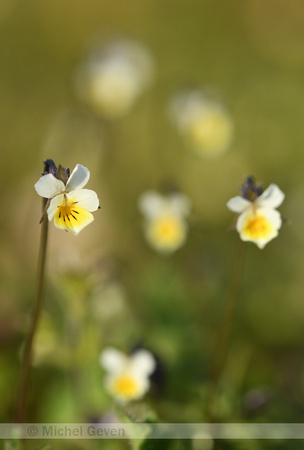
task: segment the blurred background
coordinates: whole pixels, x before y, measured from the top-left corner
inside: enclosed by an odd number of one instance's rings
[[[36,341],[28,410],[29,422],[81,422],[103,420],[113,409],[113,402],[104,388],[104,374],[98,360],[100,352],[109,344],[127,353],[139,345],[151,350],[160,363],[145,401],[132,407],[135,416],[148,407],[160,422],[205,422],[207,374],[239,240],[236,231],[229,231],[235,219],[225,203],[237,194],[246,175],[253,175],[266,187],[275,182],[287,196],[280,210],[286,220],[278,236],[262,250],[248,243],[234,323],[220,386],[221,421],[302,422],[304,413],[304,304],[303,299],[304,243],[304,151],[304,7],[302,1],[254,0],[188,0],[78,1],[0,0],[0,27],[1,201],[3,214],[1,222],[0,356],[1,422],[13,421],[23,342],[29,325],[36,286],[36,270],[40,233],[41,199],[33,189],[47,157],[72,170],[78,162],[92,172],[87,188],[97,191],[102,209],[94,213],[95,221],[77,237],[50,226],[47,277],[43,312]],[[187,239],[176,251],[164,255],[147,243],[143,227],[144,218],[137,204],[141,195],[150,190],[165,193],[174,188],[189,197],[192,207],[187,220]],[[195,114],[183,119],[189,108],[177,96],[200,91],[220,112],[220,119],[212,119],[207,130],[190,126]],[[209,442],[197,448],[302,448],[300,442],[235,442]],[[100,61],[111,60],[111,42],[138,48],[131,64],[115,60],[109,70],[98,69]],[[108,441],[105,448],[129,448],[126,442]],[[86,448],[84,442],[75,441],[72,448]],[[71,448],[63,441],[53,448]],[[217,138],[223,136],[220,152]],[[37,448],[28,441],[26,448]]]

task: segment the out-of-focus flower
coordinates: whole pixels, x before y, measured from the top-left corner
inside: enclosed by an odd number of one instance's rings
[[[141,195],[139,199],[139,208],[145,217],[144,232],[147,240],[151,247],[164,254],[168,254],[173,252],[182,246],[186,239],[188,228],[185,218],[190,213],[191,203],[189,199],[186,195],[178,193],[174,193],[164,196],[154,191],[148,191]]]
[[[156,367],[156,362],[151,352],[143,349],[137,351],[130,356],[126,355],[114,348],[110,347],[104,349],[100,356],[100,362],[102,366],[107,372],[107,376],[105,382],[106,387],[109,393],[120,403],[126,403],[133,400],[141,399],[147,392],[150,386],[149,376],[153,373]]]
[[[117,319],[120,315],[124,320],[129,312],[126,299],[126,293],[123,287],[119,281],[115,280],[110,280],[100,284],[93,290],[92,294],[91,305],[93,314],[95,319],[101,322],[105,323],[109,323],[110,319],[111,320]]]
[[[119,118],[129,113],[137,99],[142,92],[150,83],[153,77],[154,71],[154,67],[152,57],[145,47],[139,43],[125,40],[120,40],[111,43],[94,52],[83,65],[76,74],[76,89],[79,96],[82,100],[88,104],[98,113],[104,117],[109,118]]]
[[[228,113],[222,104],[208,97],[201,90],[192,90],[180,93],[173,98],[170,104],[170,114],[173,121],[188,147],[203,157],[213,157],[220,156],[228,150],[231,144],[234,128],[233,123]]]
[[[281,205],[285,197],[283,193],[276,184],[272,184],[263,192],[261,186],[256,185],[251,177],[247,177],[246,183],[242,188],[242,196],[236,196],[228,201],[227,206],[231,211],[239,213],[236,225],[236,228],[240,235],[241,240],[246,241],[250,241],[256,244],[260,249],[264,248],[266,244],[278,235],[278,231],[282,224],[281,214],[275,209]]]
[[[58,169],[52,160],[46,160],[45,164],[49,172],[44,174],[35,185],[36,192],[41,196],[49,200],[46,206],[46,212],[49,221],[54,220],[55,227],[69,231],[76,235],[85,227],[94,220],[92,212],[98,209],[99,205],[99,201],[97,195],[94,191],[82,188],[88,183],[90,175],[89,170],[84,166],[77,164],[70,176],[70,169],[64,169],[59,164]],[[45,218],[43,214],[42,220]]]

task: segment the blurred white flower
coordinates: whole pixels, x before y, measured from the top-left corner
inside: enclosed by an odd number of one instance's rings
[[[107,376],[105,380],[105,384],[108,391],[119,403],[126,403],[133,400],[141,399],[147,392],[150,386],[149,376],[153,373],[156,367],[156,362],[154,357],[149,351],[142,349],[137,351],[130,356],[126,355],[114,348],[108,347],[101,352],[100,359],[100,364],[107,372]]]
[[[82,188],[88,183],[90,175],[89,170],[84,166],[77,164],[70,176],[67,178],[66,182],[56,177],[60,167],[59,165],[58,170],[54,164],[56,174],[48,173],[42,176],[35,185],[35,189],[38,194],[43,197],[49,199],[47,206],[47,214],[49,222],[54,220],[54,224],[57,228],[64,229],[71,232],[76,236],[85,227],[94,220],[92,212],[98,209],[99,205],[99,201],[97,195],[94,191]],[[67,169],[63,171],[67,174]]]
[[[228,201],[227,206],[231,211],[236,212],[240,214],[237,220],[236,228],[240,235],[241,240],[246,241],[250,241],[256,244],[260,249],[264,248],[266,244],[277,236],[282,223],[281,214],[274,209],[281,205],[285,197],[284,193],[279,188],[276,184],[271,184],[264,192],[257,196],[251,201],[247,198],[236,196]],[[255,193],[251,189],[251,193]]]
[[[94,318],[102,322],[106,323],[113,319],[117,319],[120,315],[123,319],[129,313],[126,298],[126,293],[122,285],[117,281],[112,280],[104,283],[99,284],[94,290],[92,294],[91,305],[94,316]]]
[[[186,239],[188,228],[185,218],[190,213],[191,203],[186,195],[178,193],[174,193],[164,196],[154,191],[148,191],[141,195],[139,199],[139,207],[145,218],[144,230],[145,236],[150,246],[159,252],[164,254],[168,254],[173,252],[182,246]]]
[[[139,43],[125,40],[119,40],[106,45],[92,54],[79,70],[76,76],[76,89],[79,96],[83,101],[87,103],[98,113],[104,117],[109,118],[119,118],[129,113],[137,99],[144,89],[148,87],[154,75],[154,66],[152,58],[146,48]]]
[[[171,100],[169,112],[173,122],[184,139],[187,146],[198,154],[204,157],[214,157],[219,156],[226,152],[230,147],[233,135],[234,129],[233,123],[228,113],[222,104],[208,97],[200,90],[191,90],[177,95]]]

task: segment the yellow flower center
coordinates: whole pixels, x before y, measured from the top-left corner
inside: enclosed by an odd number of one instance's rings
[[[93,219],[92,214],[86,210],[77,206],[78,201],[70,199],[69,200],[65,194],[62,201],[58,207],[54,219],[54,224],[59,228],[65,229],[69,231],[75,232],[79,229],[83,228],[84,225],[90,223]]]
[[[159,247],[171,248],[178,247],[183,241],[185,237],[185,228],[183,223],[178,217],[170,216],[165,216],[155,220],[151,225],[150,223],[150,228],[148,232],[151,242],[155,245]]]
[[[104,73],[92,80],[90,93],[93,106],[103,114],[110,117],[120,116],[127,113],[135,100],[137,93],[137,84],[131,77],[124,76],[120,73],[115,74],[113,73]]]
[[[189,138],[193,141],[193,145],[200,149],[205,154],[215,155],[225,150],[229,146],[232,136],[233,131],[231,122],[229,118],[221,112],[210,112],[210,114],[205,114],[195,120],[190,127],[189,132]]]
[[[118,396],[123,397],[129,399],[136,398],[138,395],[140,390],[138,384],[134,378],[132,376],[128,375],[121,375],[114,381],[113,388],[114,393]]]
[[[244,226],[243,230],[243,234],[248,237],[252,239],[261,239],[266,238],[273,232],[274,228],[272,224],[263,216],[259,214],[254,213],[249,216]]]

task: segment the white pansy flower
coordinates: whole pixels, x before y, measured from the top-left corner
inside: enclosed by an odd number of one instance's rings
[[[173,252],[182,246],[185,241],[187,236],[188,226],[185,217],[190,213],[191,203],[188,197],[184,194],[174,193],[164,196],[154,191],[149,191],[141,195],[139,202],[139,207],[145,218],[144,230],[145,236],[149,244],[155,249],[161,253],[168,254]]]
[[[137,99],[142,92],[150,83],[152,79],[154,70],[152,58],[144,46],[136,42],[120,40],[112,42],[93,53],[88,60],[79,70],[76,77],[76,88],[79,96],[95,110],[99,114],[107,118],[116,118],[121,117],[129,113]]]
[[[100,356],[100,363],[107,373],[105,384],[108,391],[119,403],[126,403],[133,400],[141,399],[147,392],[149,390],[150,384],[149,376],[153,373],[156,367],[156,362],[154,357],[149,351],[142,349],[137,351],[129,356],[112,347],[105,348]]]
[[[42,176],[35,185],[36,192],[42,197],[49,199],[47,206],[47,214],[49,222],[54,220],[55,227],[69,231],[76,235],[85,227],[94,220],[92,212],[98,209],[99,205],[99,201],[97,195],[94,191],[82,188],[88,183],[90,175],[89,170],[78,163],[65,183],[60,179],[56,178],[51,172]]]
[[[228,201],[227,206],[230,210],[239,214],[236,225],[236,228],[240,235],[241,240],[246,241],[250,241],[256,244],[260,249],[264,248],[266,244],[277,236],[282,223],[282,219],[280,213],[275,209],[281,205],[285,197],[284,193],[279,188],[276,184],[271,184],[264,192],[259,195],[252,201],[240,196],[236,196]]]
[[[201,156],[206,157],[214,157],[219,156],[226,152],[231,145],[234,129],[233,123],[227,111],[221,103],[208,97],[201,91],[197,89],[181,93],[173,98],[170,105],[170,115],[177,128],[183,137],[187,146]]]

